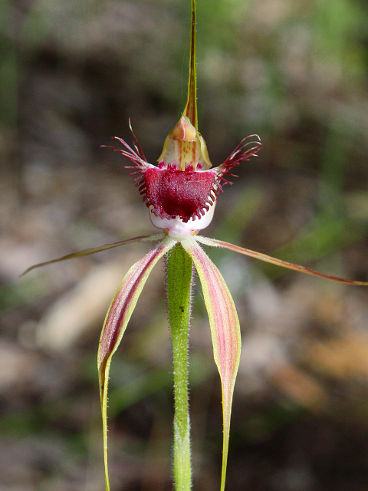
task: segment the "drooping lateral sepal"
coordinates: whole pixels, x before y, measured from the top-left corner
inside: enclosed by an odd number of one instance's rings
[[[110,489],[108,471],[107,448],[107,398],[108,382],[111,360],[122,339],[125,330],[144,286],[153,268],[162,257],[174,246],[175,242],[171,239],[167,238],[140,260],[132,266],[124,277],[110,305],[106,315],[100,338],[97,360],[98,368],[103,428],[103,444],[106,486],[107,491]]]
[[[235,305],[227,286],[219,270],[193,238],[189,238],[182,241],[182,245],[192,258],[200,280],[202,288],[210,325],[214,357],[221,379],[223,414],[223,451],[222,460],[221,491],[225,489],[226,472],[228,453],[231,411],[234,386],[239,364],[241,349],[241,339],[239,321]]]

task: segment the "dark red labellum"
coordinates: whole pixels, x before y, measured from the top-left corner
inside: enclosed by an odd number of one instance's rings
[[[144,173],[143,178],[144,184],[141,188],[141,192],[145,197],[146,206],[153,206],[152,212],[157,216],[164,218],[170,218],[178,216],[185,222],[196,216],[201,217],[215,199],[216,191],[215,183],[216,179],[216,173],[212,171],[195,171],[188,169],[182,171],[174,168],[170,169],[148,168]]]

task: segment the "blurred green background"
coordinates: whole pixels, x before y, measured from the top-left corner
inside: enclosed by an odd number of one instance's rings
[[[17,275],[29,265],[72,251],[152,231],[148,216],[119,155],[100,147],[114,134],[128,139],[129,116],[146,155],[153,163],[183,107],[186,92],[189,1],[3,0],[0,4],[0,194],[0,276],[1,284],[0,395],[1,399],[0,490],[95,491],[104,489],[99,407],[95,358],[101,325],[110,297],[129,266],[148,249],[139,244],[43,269],[18,280]],[[221,163],[244,135],[258,132],[264,143],[259,159],[242,165],[237,181],[220,196],[215,221],[205,233],[329,273],[366,280],[368,271],[368,102],[367,69],[368,55],[367,4],[362,0],[262,0],[198,0],[198,59],[200,128],[214,163]],[[231,254],[209,251],[226,278],[234,296],[242,323],[244,347],[234,400],[227,489],[234,491],[366,491],[368,487],[368,291],[282,271]],[[165,301],[164,266],[160,266],[148,282],[112,367],[109,409],[111,482],[114,490],[162,491],[171,489],[172,368]],[[221,445],[221,412],[218,376],[212,358],[209,330],[200,290],[197,283],[191,334],[191,406],[193,439],[194,489],[213,491],[219,488]]]

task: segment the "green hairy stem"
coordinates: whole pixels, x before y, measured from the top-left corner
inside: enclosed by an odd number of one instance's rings
[[[192,277],[192,260],[179,243],[168,253],[167,268],[167,286],[169,319],[171,332],[173,352],[174,386],[175,413],[174,418],[174,478],[176,491],[189,491],[191,487],[191,463],[189,406],[188,401],[188,340],[190,320],[190,308]]]

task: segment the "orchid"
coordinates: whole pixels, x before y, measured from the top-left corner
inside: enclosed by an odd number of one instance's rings
[[[260,137],[256,134],[245,137],[219,166],[212,167],[205,141],[198,129],[196,89],[196,0],[191,0],[191,25],[188,91],[186,104],[180,119],[166,138],[157,166],[148,161],[129,122],[133,143],[129,145],[123,138],[113,137],[121,146],[113,149],[121,154],[129,163],[125,167],[129,170],[147,208],[152,225],[160,231],[156,234],[136,237],[88,249],[32,266],[25,273],[41,266],[110,249],[134,242],[148,242],[156,244],[145,256],[133,265],[125,275],[107,311],[100,338],[98,352],[98,368],[103,430],[103,445],[106,485],[109,491],[107,428],[107,398],[110,367],[113,355],[120,344],[129,321],[149,275],[160,259],[166,257],[167,265],[167,285],[169,318],[173,347],[175,412],[174,421],[174,479],[177,490],[185,491],[191,488],[192,474],[191,470],[190,431],[188,404],[188,342],[193,274],[193,265],[199,277],[208,314],[214,357],[221,380],[223,417],[223,438],[221,479],[220,490],[224,491],[228,456],[232,400],[241,351],[241,338],[238,315],[230,292],[220,272],[204,251],[202,246],[219,247],[291,270],[352,285],[368,286],[368,282],[355,281],[328,275],[223,241],[199,235],[199,231],[207,227],[212,221],[217,201],[225,185],[230,184],[229,178],[235,177],[234,168],[258,155],[261,145]]]

